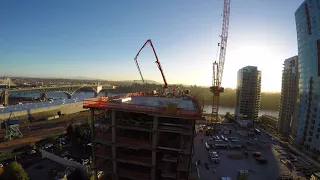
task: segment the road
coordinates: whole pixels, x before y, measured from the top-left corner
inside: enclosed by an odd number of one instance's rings
[[[65,99],[61,100],[47,101],[43,102],[31,103],[17,105],[13,105],[7,106],[1,109],[0,110],[0,114],[3,113],[7,113],[19,111],[34,109],[39,108],[45,107],[56,106],[60,105],[73,103],[78,102],[83,100],[84,99],[80,99],[74,98],[76,99]]]
[[[66,122],[71,121],[73,123],[86,122],[88,117],[88,112],[83,112],[85,113],[80,113],[64,116],[63,117],[56,120],[48,121],[41,121],[33,123],[29,123],[25,124],[21,130],[21,131],[24,136],[23,138],[19,139],[12,140],[7,142],[2,142],[0,143],[0,147],[1,151],[8,151],[12,149],[26,144],[30,144],[32,142],[36,142],[48,137],[50,137],[54,135],[65,131],[67,127],[68,123]],[[5,131],[4,130],[0,130],[0,137],[4,137],[5,133]],[[32,127],[30,132],[28,128],[28,127]]]

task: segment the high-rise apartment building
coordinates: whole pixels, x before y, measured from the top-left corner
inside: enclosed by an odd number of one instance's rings
[[[258,115],[260,107],[261,93],[261,71],[258,71],[257,67],[253,66],[246,66],[238,71],[237,78],[236,102],[235,115],[235,119],[239,121],[240,120],[247,120],[251,122],[253,122],[258,119]]]
[[[278,129],[280,133],[283,137],[287,137],[289,136],[291,132],[294,109],[296,101],[296,95],[298,84],[298,56],[294,56],[284,61],[284,68],[282,72],[282,85],[280,102],[279,107],[279,116]]]
[[[320,24],[320,2],[315,0],[305,0],[295,12],[295,15],[298,45],[299,69],[299,83],[297,99],[297,107],[295,110],[295,115],[294,128],[292,136],[296,146],[297,145],[305,150],[305,152],[313,155],[320,154],[320,96]]]

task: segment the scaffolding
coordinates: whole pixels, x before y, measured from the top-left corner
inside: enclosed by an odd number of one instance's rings
[[[90,108],[91,112],[92,127],[93,157],[93,168],[95,172],[100,171],[105,172],[110,179],[154,180],[167,179],[188,179],[191,172],[191,160],[193,145],[193,139],[195,131],[195,120],[200,119],[202,115],[202,111],[198,102],[194,97],[189,97],[195,107],[194,110],[187,110],[179,108],[177,104],[164,107],[160,107],[141,105],[126,103],[120,103],[116,100],[121,99],[118,95],[117,97],[86,99],[84,102],[84,108]],[[140,96],[154,98],[156,97],[146,93],[134,93],[125,95],[125,97]],[[96,120],[99,120],[99,126],[94,125]],[[97,127],[105,127],[105,130],[98,129],[94,129]],[[102,161],[106,161],[108,165],[103,165]]]
[[[23,137],[23,135],[20,130],[19,128],[20,120],[13,117],[14,116],[12,112],[11,113],[8,119],[4,121],[5,129],[6,131],[5,140],[11,140],[16,137],[21,138]]]

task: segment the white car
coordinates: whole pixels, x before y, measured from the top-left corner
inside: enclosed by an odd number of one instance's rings
[[[34,150],[30,150],[29,153],[31,155],[36,153],[36,151]]]
[[[218,153],[213,151],[209,151],[208,155],[211,162],[215,162],[217,165],[220,161],[220,159]]]

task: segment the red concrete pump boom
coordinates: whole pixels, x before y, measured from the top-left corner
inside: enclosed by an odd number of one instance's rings
[[[144,78],[143,77],[138,63],[137,58],[144,47],[149,43],[152,48],[154,54],[156,59],[156,61],[155,61],[161,73],[164,83],[164,88],[168,88],[168,86],[165,76],[157,55],[153,45],[151,39],[148,39],[140,49],[134,59],[135,62],[139,71],[142,81],[144,82]]]

